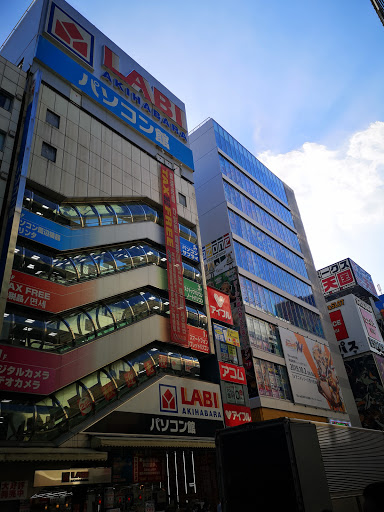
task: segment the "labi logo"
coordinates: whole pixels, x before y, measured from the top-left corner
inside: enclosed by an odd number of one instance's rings
[[[177,391],[175,386],[161,384],[159,385],[160,403],[160,411],[169,413],[170,412],[178,413],[177,395]]]
[[[94,36],[75,20],[56,5],[52,3],[47,30],[49,34],[84,61],[91,66],[93,66]]]

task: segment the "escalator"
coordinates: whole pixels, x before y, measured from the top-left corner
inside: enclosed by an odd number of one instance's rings
[[[47,397],[20,399],[11,395],[3,397],[0,403],[0,442],[12,443],[16,445],[57,444],[94,423],[107,414],[165,375],[173,375],[185,378],[199,378],[200,365],[198,359],[185,349],[174,351],[165,345],[151,344],[145,350],[141,349],[117,360],[75,381]]]

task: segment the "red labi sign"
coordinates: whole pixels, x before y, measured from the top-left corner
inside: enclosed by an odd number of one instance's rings
[[[229,404],[223,404],[224,413],[225,421],[226,426],[235,426],[250,422],[252,421],[251,415],[251,411],[249,407],[237,405]]]
[[[246,377],[244,368],[240,366],[234,365],[229,363],[225,363],[219,362],[220,376],[222,380],[235,383],[242,384],[246,384]]]
[[[207,285],[208,299],[211,319],[215,319],[229,324],[233,325],[233,322],[231,310],[229,295],[208,286]]]

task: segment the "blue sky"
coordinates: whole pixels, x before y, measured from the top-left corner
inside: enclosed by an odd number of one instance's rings
[[[220,0],[185,2],[149,0],[142,2],[87,0],[69,0],[71,4],[166,86],[186,104],[189,129],[211,116],[295,190],[317,269],[349,256],[371,274],[375,283],[384,287],[383,253],[384,195],[384,103],[383,99],[384,67],[382,60],[384,45],[384,29],[369,0],[274,0],[244,0],[237,2]],[[2,5],[0,40],[4,40],[31,1],[15,0]]]

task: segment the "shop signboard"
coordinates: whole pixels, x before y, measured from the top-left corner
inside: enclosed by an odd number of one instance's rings
[[[24,500],[27,498],[28,484],[28,480],[20,481],[0,481],[0,501],[20,500]]]
[[[209,340],[207,330],[190,325],[188,325],[188,333],[189,347],[190,349],[205,353],[210,353]]]
[[[239,384],[246,384],[246,380],[245,371],[243,367],[228,363],[219,362],[220,376],[222,380]]]
[[[227,427],[231,427],[251,422],[252,420],[251,415],[251,411],[249,407],[239,405],[231,404],[223,404],[224,415],[225,419],[225,423]]]
[[[205,271],[207,280],[212,278],[232,268],[234,264],[234,253],[232,241],[230,233],[228,233],[202,247]]]
[[[162,164],[161,169],[161,176],[163,207],[165,242],[167,257],[167,265],[168,283],[170,307],[171,341],[182,346],[188,347],[188,338],[183,276],[182,265],[182,259],[180,249],[180,242],[175,183],[173,170],[172,171]]]
[[[375,297],[377,297],[377,293],[371,277],[366,271],[349,258],[346,259],[319,270],[318,273],[324,295],[326,297],[338,292],[346,290],[357,285],[361,287]]]
[[[293,332],[285,328],[279,327],[280,335],[294,400],[297,403],[341,412],[345,412],[340,386],[333,363],[330,351],[327,345]]]
[[[161,482],[165,480],[166,476],[164,468],[163,459],[155,457],[151,457],[135,456],[133,459],[133,483],[142,483]]]
[[[202,285],[188,279],[184,278],[184,285],[185,299],[192,301],[201,305],[205,304],[204,303],[203,290]]]
[[[161,380],[149,388],[144,390],[137,396],[132,397],[127,403],[122,405],[118,410],[121,411],[150,414],[156,416],[173,416],[175,420],[191,420],[200,419],[206,421],[223,421],[221,398],[219,385],[194,379],[189,379],[172,376],[164,376]]]
[[[371,306],[354,295],[348,294],[337,300],[326,303],[339,345],[340,351],[344,358],[361,354],[370,351],[384,355],[384,343]]]
[[[36,470],[34,477],[34,487],[65,486],[93,484],[111,483],[111,468],[105,467],[99,468],[78,468],[51,470]]]
[[[132,435],[136,434],[152,436],[161,436],[184,437],[196,438],[201,437],[214,437],[216,429],[224,428],[222,418],[209,421],[199,418],[197,415],[193,418],[176,416],[172,414],[167,415],[159,414],[132,412],[128,412],[129,404],[127,404],[126,411],[117,411],[113,412],[87,429],[87,432],[120,435]]]
[[[149,97],[152,92],[151,86],[147,87],[143,78],[138,72],[132,71],[133,80],[128,76],[124,77],[113,67],[112,60],[117,57],[109,48],[110,42],[105,38],[104,50],[99,44],[96,52],[98,58],[104,58],[104,66],[108,66],[113,69],[107,70],[100,68],[93,73],[40,35],[36,52],[36,58],[45,65],[78,89],[89,98],[115,116],[126,125],[135,130],[147,139],[171,154],[181,162],[193,169],[193,160],[191,150],[186,146],[187,140],[186,131],[178,127],[172,117],[176,115],[174,110],[166,106],[166,115],[161,110],[164,105],[163,101],[171,101],[155,87],[154,98]],[[135,87],[147,92],[148,98],[141,96]],[[152,106],[152,101],[158,103],[154,109]],[[175,106],[177,113],[181,112],[179,107]],[[119,76],[118,80],[114,75]]]
[[[326,297],[340,291],[345,290],[356,285],[356,282],[352,272],[350,260],[346,259],[319,270],[318,275],[321,283],[324,296]]]
[[[233,321],[232,316],[229,295],[214,288],[207,286],[208,299],[210,311],[210,315],[212,320],[217,320],[233,325]]]

